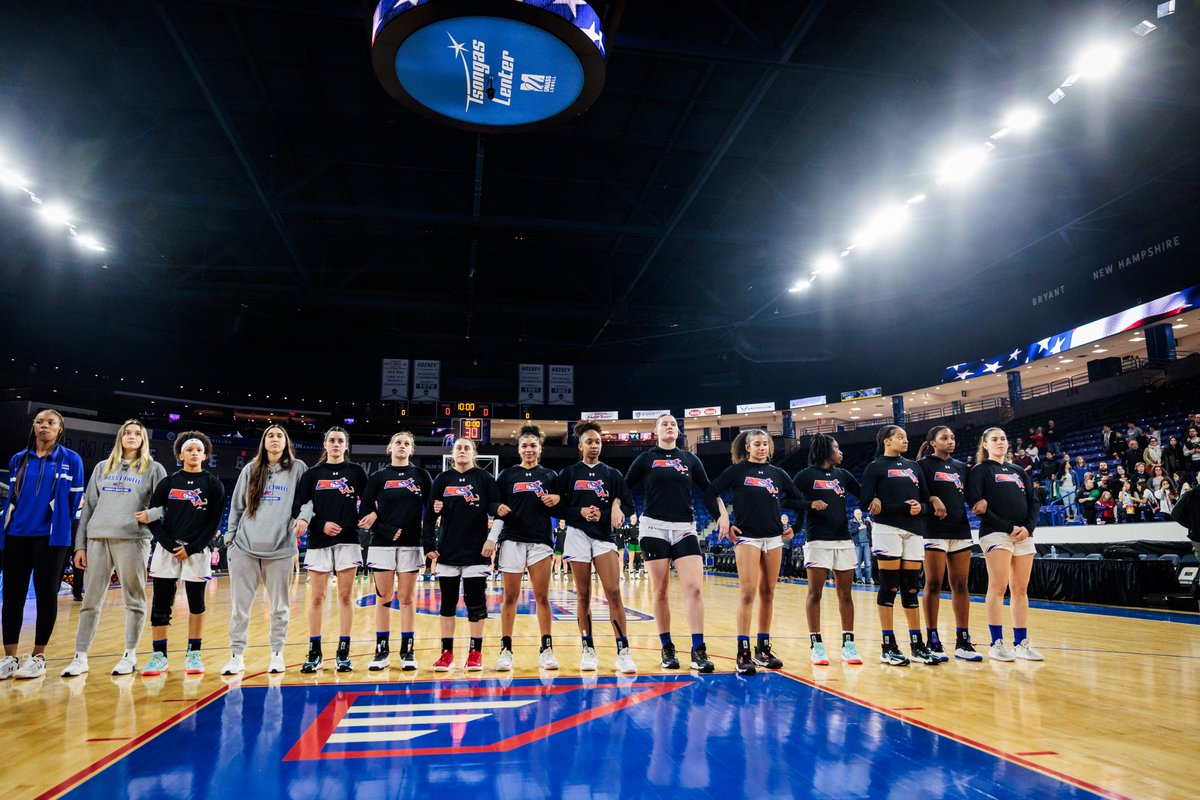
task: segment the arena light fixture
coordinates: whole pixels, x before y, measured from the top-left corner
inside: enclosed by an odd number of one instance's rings
[[[0,163],[0,182],[8,186],[26,191],[29,183],[28,179],[23,176],[12,168]]]
[[[1011,110],[1006,116],[1004,120],[1004,126],[1014,132],[1027,132],[1037,126],[1042,116],[1034,109],[1030,107],[1020,107]]]
[[[1144,37],[1158,27],[1156,25],[1148,20],[1142,20],[1139,24],[1130,29],[1132,32],[1140,37]]]
[[[1167,2],[1159,3],[1157,7],[1157,18],[1161,19],[1175,13],[1176,7],[1176,0],[1170,0]]]
[[[909,205],[897,205],[884,207],[875,213],[870,219],[869,226],[876,238],[883,237],[889,237],[900,231],[907,223],[909,219]]]
[[[40,212],[44,220],[51,224],[54,224],[67,226],[71,225],[71,212],[64,205],[57,203],[46,203],[41,205]]]
[[[1079,75],[1086,78],[1099,79],[1108,77],[1115,73],[1119,67],[1123,58],[1123,49],[1110,42],[1103,42],[1092,45],[1084,50],[1079,56],[1075,64],[1074,70]]]
[[[813,270],[814,274],[826,273],[835,271],[840,267],[840,263],[839,259],[829,255],[825,255],[817,259]]]
[[[906,205],[910,206],[917,205],[924,202],[927,199],[925,193],[920,193],[911,197],[906,201]]]
[[[937,171],[937,181],[938,185],[961,183],[976,175],[984,165],[986,154],[982,148],[964,148],[955,152],[943,160]]]

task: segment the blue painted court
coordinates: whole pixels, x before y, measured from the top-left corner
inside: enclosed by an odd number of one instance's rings
[[[436,681],[406,683],[232,687],[205,706],[141,744],[70,792],[68,797],[191,798],[414,798],[449,797],[494,798],[839,797],[1046,798],[1084,797],[1091,793],[994,754],[821,690],[781,674],[744,678],[720,674],[655,676],[621,680],[611,677]]]

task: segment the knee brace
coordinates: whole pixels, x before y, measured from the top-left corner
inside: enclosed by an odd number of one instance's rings
[[[441,594],[439,615],[443,617],[455,617],[459,594],[459,577],[454,577],[439,577],[440,596]]]
[[[877,597],[877,605],[887,607],[892,607],[900,585],[900,576],[897,570],[881,570],[879,572],[879,587]]]
[[[464,578],[465,603],[467,608],[469,623],[488,619],[488,614],[486,598],[486,578]]]
[[[921,575],[920,570],[900,570],[899,583],[901,591],[902,608],[919,608],[919,594],[921,587]]]
[[[151,626],[166,626],[170,625],[172,610],[176,593],[176,585],[174,580],[161,578],[153,578],[153,584],[154,590],[151,607]]]
[[[206,582],[199,582],[185,581],[184,583],[190,614],[203,614],[206,609],[205,594]]]

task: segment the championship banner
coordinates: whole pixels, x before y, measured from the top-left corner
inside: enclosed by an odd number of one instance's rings
[[[440,360],[414,360],[413,365],[413,378],[412,397],[414,401],[426,401],[437,402],[440,398]]]
[[[402,401],[406,399],[408,394],[409,372],[410,361],[406,359],[385,359],[382,362],[381,389],[380,398],[384,400]]]
[[[634,410],[632,413],[632,419],[637,420],[645,420],[649,419],[656,420],[661,416],[670,415],[671,411],[668,409],[663,409],[659,410]]]
[[[574,367],[569,365],[553,365],[549,366],[548,388],[549,392],[549,405],[574,405]]]
[[[545,366],[540,364],[519,364],[519,404],[525,404],[540,405],[544,404],[544,388]]]

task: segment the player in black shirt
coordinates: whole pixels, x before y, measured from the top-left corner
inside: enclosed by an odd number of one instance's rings
[[[565,576],[567,569],[563,563],[563,551],[565,536],[567,528],[566,520],[560,517],[553,532],[554,546],[554,553],[552,567],[552,575],[557,578],[561,574]]]
[[[352,594],[357,570],[361,563],[362,553],[357,530],[359,518],[359,500],[367,482],[366,471],[360,466],[345,459],[349,450],[348,431],[335,425],[327,431],[323,440],[323,451],[316,465],[305,472],[301,479],[294,505],[295,529],[298,536],[309,532],[305,561],[310,581],[308,614],[310,648],[301,672],[309,675],[323,668],[322,630],[329,573],[337,574],[337,598],[339,610],[339,642],[334,658],[337,672],[351,672],[350,645],[353,616]]]
[[[637,456],[626,475],[626,483],[631,487],[645,481],[645,501],[640,523],[640,539],[650,579],[655,609],[655,619],[661,642],[661,666],[665,669],[679,669],[679,663],[670,632],[671,613],[668,599],[670,568],[674,564],[683,592],[688,620],[692,633],[691,668],[703,673],[712,673],[714,665],[707,655],[703,634],[704,610],[701,589],[703,578],[703,561],[695,528],[693,489],[706,490],[710,484],[702,464],[696,455],[676,447],[679,431],[677,419],[668,413],[658,417],[655,428],[658,445]],[[716,503],[721,516],[727,516],[722,500],[718,496]]]
[[[924,540],[925,588],[923,607],[930,650],[942,661],[948,661],[938,631],[938,619],[943,579],[949,565],[949,577],[956,628],[955,657],[963,660],[978,661],[982,658],[972,647],[968,626],[970,601],[967,586],[973,542],[966,511],[965,496],[968,466],[952,456],[957,444],[953,430],[943,425],[936,425],[927,432],[925,441],[918,451],[918,460],[929,488],[932,514],[926,521],[927,534]]]
[[[967,499],[980,521],[979,541],[986,558],[989,582],[986,600],[986,609],[991,641],[988,658],[995,661],[1013,661],[1018,658],[1039,661],[1044,657],[1030,644],[1027,634],[1028,602],[1027,589],[1036,549],[1031,536],[1038,520],[1039,504],[1033,493],[1032,482],[1028,472],[1004,460],[1009,446],[1005,432],[999,428],[988,428],[982,435],[975,465],[968,474]],[[1010,592],[1010,605],[1014,629],[1013,648],[1009,648],[1003,640],[1001,623],[1006,589]]]
[[[158,482],[147,510],[135,512],[137,522],[148,524],[157,546],[149,567],[154,589],[151,610],[151,621],[154,652],[143,671],[144,676],[157,676],[167,671],[167,631],[176,594],[177,580],[184,581],[189,611],[185,672],[192,675],[203,674],[204,668],[200,655],[205,607],[204,589],[211,576],[210,546],[224,511],[225,489],[215,475],[202,468],[213,452],[211,440],[198,430],[180,433],[174,442],[175,458],[183,463],[183,469]]]
[[[568,524],[564,545],[564,557],[571,565],[576,593],[577,617],[583,643],[580,670],[597,670],[598,660],[594,645],[591,611],[591,578],[593,569],[598,575],[608,601],[610,618],[616,637],[617,651],[616,670],[629,675],[637,671],[628,644],[626,615],[620,588],[620,560],[614,530],[620,528],[625,518],[625,509],[633,509],[633,498],[620,471],[599,461],[602,448],[602,435],[600,425],[593,421],[581,421],[573,427],[582,459],[559,473],[556,494],[561,496],[561,511]]]
[[[807,518],[807,536],[804,548],[804,560],[808,584],[806,615],[810,631],[811,661],[814,665],[825,666],[829,664],[821,634],[820,607],[825,581],[833,573],[842,628],[841,660],[847,664],[863,664],[854,640],[854,611],[852,589],[857,556],[849,530],[846,500],[847,493],[858,497],[862,494],[859,482],[847,471],[840,467],[843,457],[839,445],[830,435],[817,434],[813,438],[810,448],[808,467],[797,474],[794,479],[797,488],[803,493]]]
[[[548,597],[553,551],[550,510],[559,504],[560,496],[554,493],[557,474],[540,464],[544,436],[539,426],[526,424],[519,431],[517,444],[522,462],[501,472],[497,480],[500,496],[491,510],[496,519],[483,549],[484,555],[491,556],[499,543],[496,561],[504,579],[504,598],[501,614],[501,648],[495,670],[503,672],[513,670],[512,638],[518,601],[522,592],[522,575],[528,571],[541,638],[539,650],[539,669],[557,670],[560,666],[554,654],[551,633],[552,617]]]
[[[911,652],[915,660],[932,666],[940,663],[923,641],[919,612],[920,572],[924,556],[923,538],[924,524],[923,516],[929,509],[929,496],[923,473],[917,463],[903,456],[909,445],[906,432],[898,425],[884,425],[877,434],[876,459],[864,469],[860,500],[874,517],[873,544],[880,573],[877,601],[883,636],[882,663],[906,667],[910,661],[900,652],[893,630],[893,603],[899,591],[909,629]]]
[[[375,671],[387,669],[390,659],[391,602],[394,588],[399,607],[401,629],[400,665],[403,671],[416,671],[415,644],[415,590],[417,578],[424,564],[421,542],[422,517],[431,489],[431,478],[425,470],[411,464],[410,459],[415,449],[415,439],[409,431],[401,431],[392,436],[386,450],[390,457],[390,464],[371,475],[364,490],[360,512],[364,515],[357,526],[370,532],[366,566],[373,571],[376,596],[376,652],[368,670]]]
[[[784,539],[790,539],[793,533],[780,522],[780,506],[802,509],[802,497],[792,481],[781,469],[770,464],[773,453],[773,440],[764,430],[748,430],[740,433],[731,445],[732,466],[725,469],[709,486],[704,495],[705,503],[718,519],[719,536],[732,542],[739,576],[740,600],[737,611],[737,650],[735,662],[737,673],[747,675],[755,675],[755,665],[778,669],[784,664],[772,654],[770,642],[774,592],[780,569]],[[730,491],[736,525],[730,524],[729,515],[719,515],[715,501],[724,491]],[[756,595],[759,599],[757,647],[752,656],[749,635],[751,618]]]

